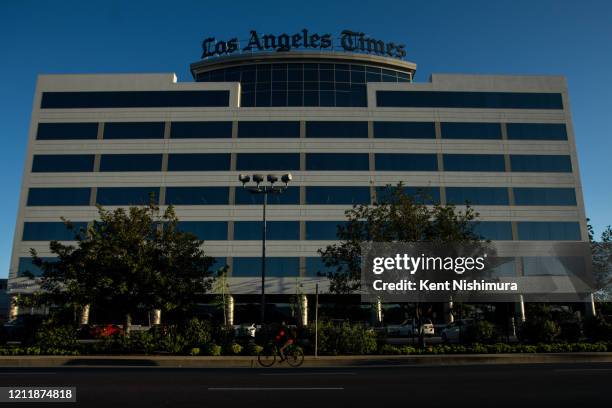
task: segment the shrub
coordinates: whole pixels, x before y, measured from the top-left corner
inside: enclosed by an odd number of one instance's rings
[[[51,350],[76,350],[78,345],[77,340],[77,329],[72,326],[61,326],[55,327],[48,325],[44,325],[36,332],[35,341],[42,351],[47,352]]]
[[[220,356],[222,352],[222,348],[218,345],[213,343],[211,343],[205,346],[205,354],[211,356]]]
[[[321,354],[338,355],[370,354],[376,351],[377,347],[377,340],[376,333],[372,330],[358,324],[343,323],[339,326],[335,326],[330,322],[321,322],[319,325],[319,350]]]
[[[400,348],[401,354],[405,355],[416,354],[416,350],[414,347],[410,346],[403,346]]]
[[[392,345],[388,344],[384,344],[379,350],[379,353],[385,355],[398,355],[403,354],[401,349],[399,347]]]
[[[233,355],[237,355],[241,353],[243,349],[243,348],[240,344],[236,343],[232,343],[225,348],[225,354]]]
[[[519,337],[524,341],[531,343],[549,343],[554,341],[560,334],[560,328],[554,321],[547,319],[540,319],[536,318],[525,321],[521,326],[519,332]]]
[[[246,355],[255,356],[259,354],[263,349],[263,347],[258,345],[253,342],[249,342],[243,349]]]
[[[200,348],[196,347],[193,348],[192,347],[188,355],[195,356],[199,355],[201,351]]]
[[[494,326],[489,322],[484,320],[480,320],[468,326],[466,332],[466,337],[469,342],[480,343],[488,343],[494,341],[496,337]]]
[[[206,321],[200,320],[196,318],[192,318],[187,322],[183,328],[183,334],[186,342],[189,346],[196,347],[200,347],[211,342],[212,338],[212,331],[210,323]]]
[[[603,340],[608,341],[612,339],[612,324],[609,323],[600,316],[591,316],[584,319],[583,324],[584,333],[586,337],[590,340],[594,341]]]

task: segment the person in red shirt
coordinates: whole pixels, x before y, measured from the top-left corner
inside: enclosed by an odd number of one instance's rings
[[[288,346],[294,342],[294,337],[290,329],[286,325],[284,320],[279,327],[277,334],[275,337],[276,342],[279,347],[279,353],[281,357],[281,361],[285,359],[284,351]]]

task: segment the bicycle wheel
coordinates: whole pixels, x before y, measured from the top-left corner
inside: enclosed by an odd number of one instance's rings
[[[303,364],[304,359],[304,355],[302,350],[298,347],[292,347],[284,353],[286,358],[287,363],[292,367],[298,367]]]
[[[266,347],[259,353],[258,354],[258,362],[261,366],[266,367],[270,367],[275,363],[276,359],[276,353],[273,347]]]

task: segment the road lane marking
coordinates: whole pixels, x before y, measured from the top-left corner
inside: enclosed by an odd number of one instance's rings
[[[211,391],[319,391],[340,390],[344,390],[344,387],[209,387],[208,390]]]
[[[318,375],[356,375],[356,373],[354,372],[306,372],[304,373],[260,373],[260,375],[265,376],[302,376],[307,375],[305,376]]]

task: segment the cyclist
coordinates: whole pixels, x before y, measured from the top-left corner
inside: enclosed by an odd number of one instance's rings
[[[293,330],[288,328],[284,320],[280,325],[276,336],[275,337],[276,342],[279,347],[279,352],[281,361],[285,360],[285,356],[284,351],[289,345],[293,344],[296,336]]]

